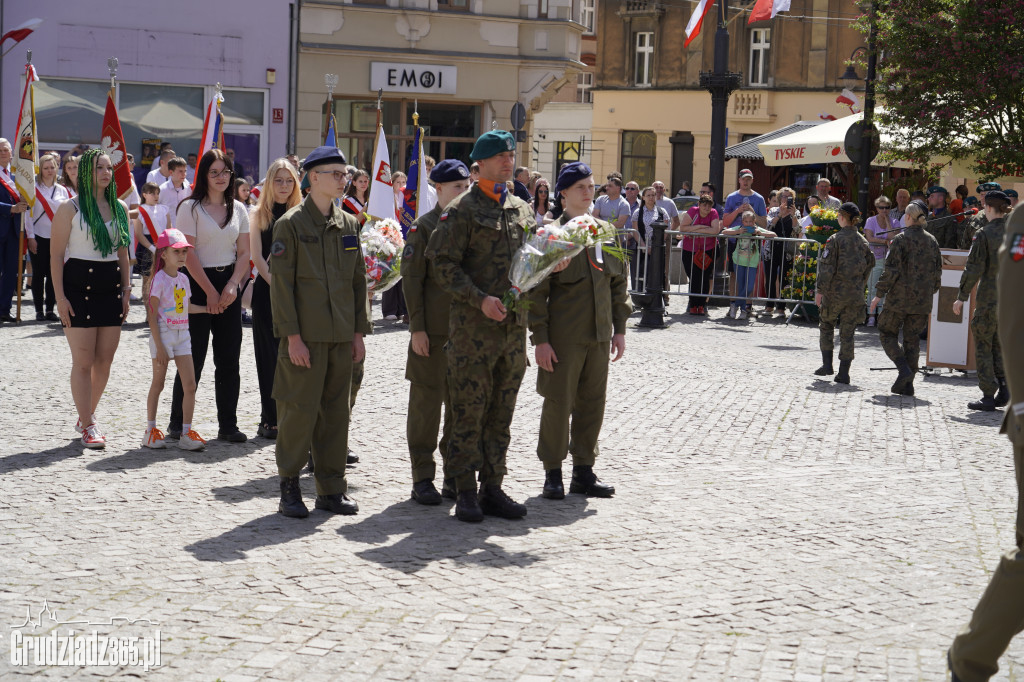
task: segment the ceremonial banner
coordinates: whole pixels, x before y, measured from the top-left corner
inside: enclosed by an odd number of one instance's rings
[[[412,156],[408,169],[408,176],[405,188],[403,192],[403,204],[399,211],[399,216],[403,237],[406,236],[412,224],[422,213],[421,206],[427,195],[426,187],[426,175],[423,163],[422,127],[417,126],[415,129]]]
[[[376,146],[373,164],[370,170],[370,180],[371,180],[365,213],[375,219],[394,218],[396,214],[396,208],[394,194],[391,179],[390,158],[383,128],[382,126],[378,126]]]
[[[224,152],[223,129],[223,116],[220,110],[220,106],[224,99],[222,94],[218,91],[211,100],[206,112],[198,155],[200,159],[209,149],[217,148]]]
[[[127,200],[128,196],[132,194],[132,177],[128,166],[124,140],[118,114],[114,103],[115,95],[113,87],[109,92],[102,127],[100,146],[104,153],[110,157],[113,169],[113,176],[118,197],[123,200]]]
[[[34,67],[30,63],[26,67],[26,80],[22,98],[11,165],[11,170],[15,180],[17,192],[30,207],[34,207],[36,199],[35,180],[38,169],[38,151],[36,145],[36,122],[34,108],[34,90],[33,83],[39,80]]]
[[[328,125],[323,145],[328,146],[337,147],[336,128],[336,120],[334,115],[332,112],[329,116]]]

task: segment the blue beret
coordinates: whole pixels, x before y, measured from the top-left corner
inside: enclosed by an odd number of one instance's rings
[[[985,182],[979,184],[976,189],[977,194],[984,194],[988,192],[995,191],[1001,191],[1002,189],[1000,184],[995,182]]]
[[[963,202],[964,206],[980,205],[980,201],[978,197],[974,196],[967,196]]]
[[[556,192],[560,192],[572,186],[577,182],[592,175],[592,171],[589,166],[582,162],[572,162],[565,165],[558,175],[554,188]]]
[[[307,171],[317,166],[332,163],[348,164],[344,155],[338,147],[330,146],[320,146],[313,150],[305,159],[303,165],[303,170]]]
[[[493,130],[485,133],[478,138],[470,154],[470,159],[476,161],[489,158],[505,152],[515,151],[516,145],[514,137],[508,131],[498,130]]]
[[[436,183],[446,183],[467,179],[471,176],[469,170],[463,162],[455,159],[445,159],[440,162],[434,167],[429,176],[432,181]]]
[[[1000,190],[993,190],[986,193],[985,197],[986,203],[993,200],[999,200],[1004,201],[1008,203],[1010,202],[1009,198],[1006,193]]]
[[[928,188],[926,193],[927,197],[937,193],[942,193],[948,196],[948,191],[944,187],[938,186],[932,186]]]
[[[853,218],[859,217],[862,213],[856,203],[850,202],[845,202],[840,206],[839,210],[845,213]]]
[[[1013,189],[1008,189],[1004,191],[1004,192],[1007,197],[1011,199],[1018,199],[1019,197],[1018,192]]]

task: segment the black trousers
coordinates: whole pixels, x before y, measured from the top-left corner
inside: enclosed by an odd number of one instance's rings
[[[708,298],[706,294],[711,293],[714,277],[715,249],[704,251],[689,251],[682,249],[682,262],[690,283],[689,307],[707,306]],[[694,258],[701,259],[697,254],[706,254],[708,264],[703,269],[694,263]]]
[[[52,312],[55,307],[55,294],[51,276],[50,253],[50,239],[36,236],[37,250],[35,254],[29,253],[33,269],[31,290],[36,313],[42,313],[44,306],[44,277],[45,279],[45,308],[47,312]]]
[[[766,281],[766,297],[769,298],[781,297],[781,288],[779,294],[776,293],[775,288],[776,283],[781,283],[782,287],[786,286],[786,277],[791,265],[785,260],[785,251],[781,248],[775,249],[776,245],[772,245],[773,247],[770,259],[764,263],[765,267],[764,269]],[[768,303],[769,307],[774,304]]]
[[[269,285],[259,274],[252,285],[253,289],[251,305],[253,322],[252,327],[254,351],[261,403],[261,423],[271,427],[277,426],[277,402],[272,396],[280,340],[274,337]]]
[[[241,298],[237,297],[223,313],[215,315],[206,313],[189,315],[189,326],[196,380],[199,386],[212,335],[213,360],[215,368],[214,383],[219,432],[228,433],[237,430],[237,408],[240,386],[239,362],[242,339],[241,308]],[[173,388],[171,414],[168,430],[180,431],[182,423],[182,408],[183,392],[180,377],[176,374]],[[214,288],[219,292],[223,289],[234,271],[234,264],[221,269],[203,268]],[[192,296],[190,302],[200,305],[206,305],[206,294],[189,275]]]
[[[386,291],[382,294],[381,309],[384,316],[392,315],[399,317],[408,314],[402,289],[402,283],[400,280],[396,285]]]

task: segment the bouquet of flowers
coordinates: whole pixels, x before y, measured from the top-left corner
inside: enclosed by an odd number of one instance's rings
[[[393,217],[365,224],[360,233],[360,244],[365,263],[367,286],[368,291],[381,293],[393,287],[401,278],[400,269],[402,253],[405,245],[399,223]]]
[[[839,229],[838,216],[838,212],[834,209],[818,206],[811,210],[810,216],[812,224],[806,228],[805,232],[807,237],[819,241],[823,243],[828,237]]]
[[[502,299],[503,305],[511,311],[526,309],[520,295],[539,285],[563,259],[573,257],[588,247],[599,246],[600,252],[594,251],[599,263],[603,261],[603,253],[607,253],[624,262],[627,257],[626,250],[617,244],[615,228],[608,224],[600,225],[591,215],[583,215],[571,220],[564,225],[552,223],[540,227],[514,255],[509,275],[511,286]]]

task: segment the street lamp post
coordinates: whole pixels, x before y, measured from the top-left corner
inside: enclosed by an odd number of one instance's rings
[[[876,73],[876,49],[875,40],[877,0],[871,0],[869,8],[869,30],[867,50],[867,73],[865,83],[865,101],[862,131],[860,166],[860,178],[859,207],[863,216],[868,216],[870,178],[874,130],[873,121],[875,102],[875,93],[874,84]]]
[[[728,101],[731,93],[740,87],[742,77],[740,73],[728,71],[729,34],[725,19],[725,0],[718,0],[718,27],[715,35],[714,52],[714,69],[710,72],[701,72],[699,79],[700,86],[708,90],[712,97],[711,149],[709,157],[709,179],[714,184],[719,195],[724,197],[726,193],[724,182],[724,157],[726,145],[726,121]]]

